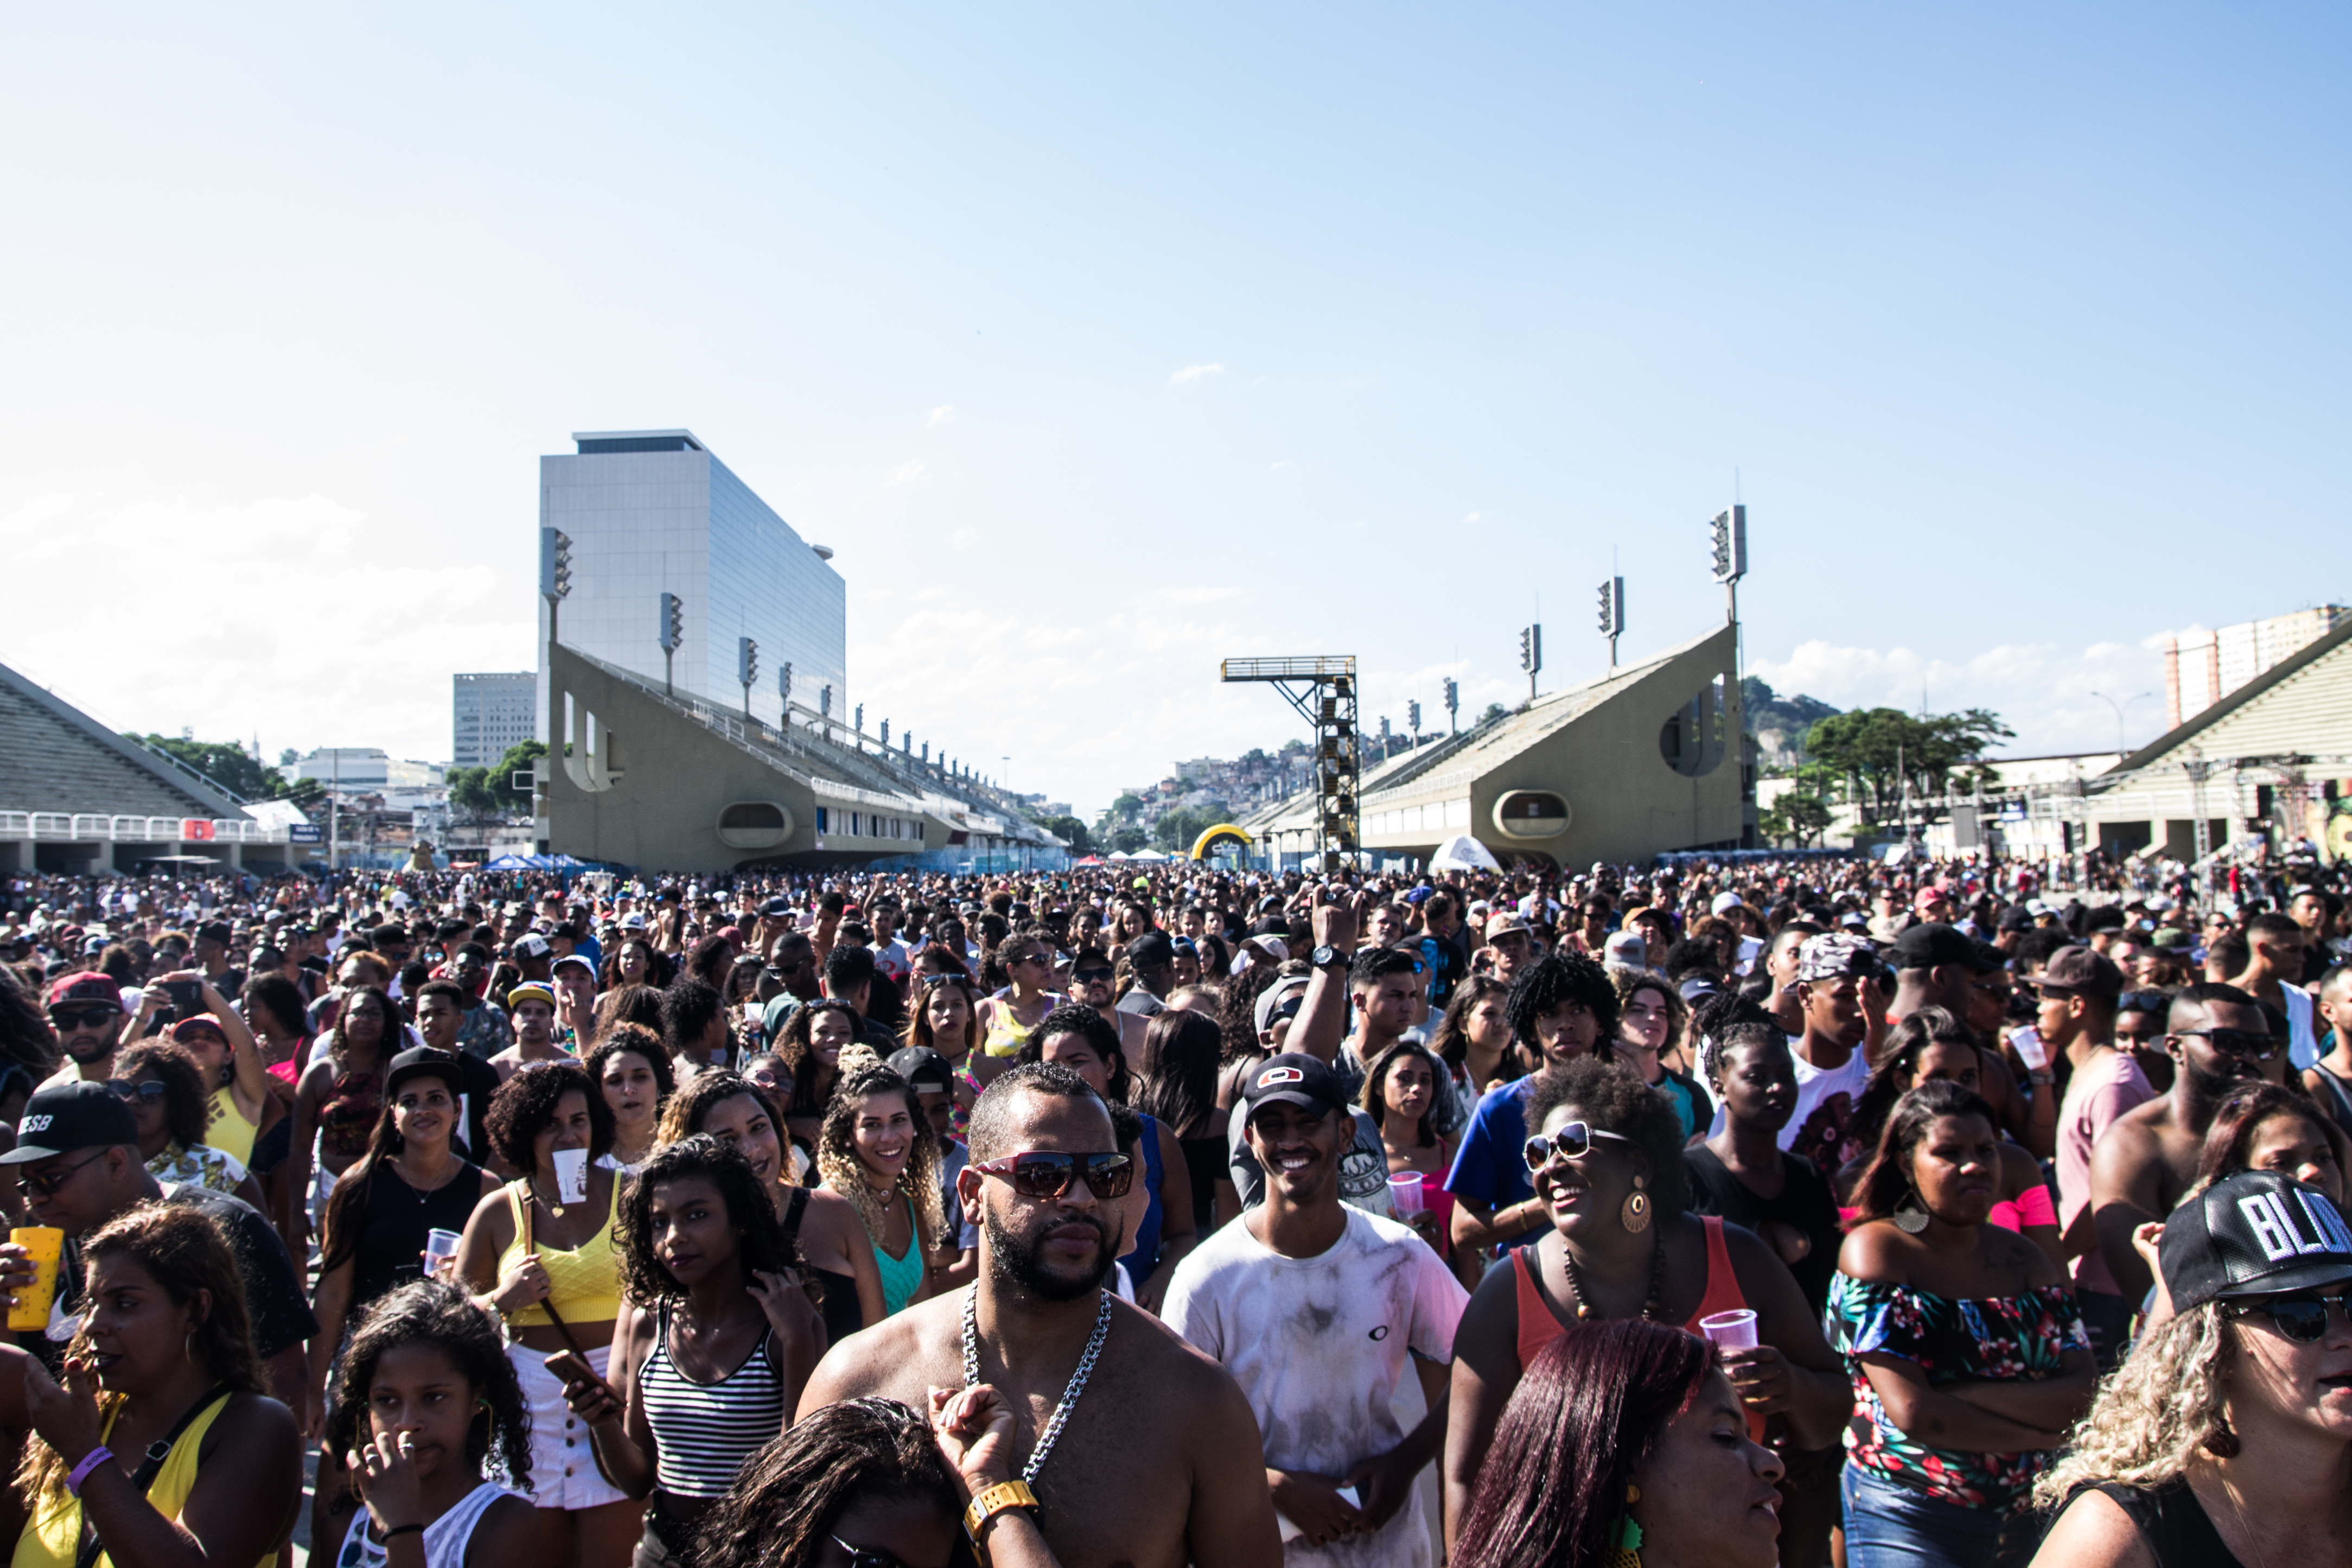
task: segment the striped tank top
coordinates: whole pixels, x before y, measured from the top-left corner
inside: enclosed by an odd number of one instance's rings
[[[703,1384],[686,1377],[669,1353],[670,1305],[666,1300],[660,1306],[656,1345],[639,1373],[637,1392],[657,1446],[656,1483],[662,1491],[683,1498],[719,1498],[729,1492],[746,1460],[782,1430],[784,1410],[782,1380],[771,1354],[772,1335],[766,1331],[742,1364],[716,1383]]]

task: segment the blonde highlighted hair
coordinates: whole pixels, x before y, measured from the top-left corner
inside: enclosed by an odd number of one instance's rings
[[[2235,1352],[2220,1302],[2207,1302],[2147,1331],[2121,1367],[2106,1378],[2060,1461],[2035,1484],[2035,1503],[2044,1509],[2054,1508],[2077,1486],[2109,1480],[2150,1489],[2179,1479],[2212,1436],[2227,1430],[2225,1374]]]
[[[939,1179],[940,1157],[937,1138],[911,1085],[889,1067],[854,1058],[863,1047],[853,1045],[841,1053],[841,1077],[824,1113],[818,1138],[816,1165],[825,1185],[856,1206],[870,1238],[879,1247],[886,1233],[887,1214],[869,1184],[855,1148],[855,1131],[862,1100],[876,1093],[902,1095],[913,1124],[912,1147],[895,1190],[906,1195],[914,1225],[914,1244],[927,1253],[952,1245],[954,1238],[948,1236]]]

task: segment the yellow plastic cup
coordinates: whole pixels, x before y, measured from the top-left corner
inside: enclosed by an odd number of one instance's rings
[[[44,1330],[48,1326],[58,1279],[64,1234],[60,1228],[42,1226],[14,1227],[9,1234],[10,1242],[26,1251],[39,1269],[34,1284],[18,1293],[6,1323],[10,1331]]]

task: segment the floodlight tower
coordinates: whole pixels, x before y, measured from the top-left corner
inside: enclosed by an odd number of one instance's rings
[[[675,653],[683,643],[682,600],[677,595],[665,591],[659,595],[657,605],[657,643],[665,654],[665,693],[674,696],[673,668]]]
[[[1613,674],[1618,665],[1618,641],[1624,629],[1624,580],[1621,574],[1604,582],[1599,591],[1600,606],[1599,628],[1609,646],[1609,669]]]
[[[1324,872],[1335,872],[1352,862],[1360,843],[1359,795],[1360,763],[1356,661],[1352,656],[1226,659],[1221,666],[1221,679],[1226,682],[1261,682],[1274,685],[1316,732],[1317,849]]]

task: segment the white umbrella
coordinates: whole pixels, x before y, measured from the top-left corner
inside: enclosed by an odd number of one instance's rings
[[[1456,835],[1444,841],[1430,858],[1429,868],[1433,870],[1502,870],[1500,863],[1480,841],[1469,835]]]

